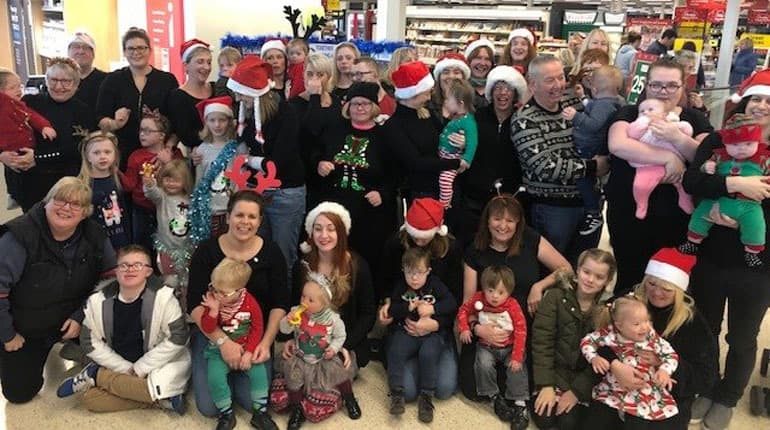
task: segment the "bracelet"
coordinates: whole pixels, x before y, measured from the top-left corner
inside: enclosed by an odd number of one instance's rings
[[[469,325],[470,327],[470,331],[472,335],[472,336],[476,337],[475,330],[475,329],[479,324],[479,322],[477,321],[471,321]]]

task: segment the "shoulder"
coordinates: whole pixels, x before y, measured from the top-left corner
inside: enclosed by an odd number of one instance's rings
[[[285,264],[285,260],[281,250],[277,243],[271,240],[267,240],[263,238],[263,245],[257,255],[263,256],[272,263],[281,264]]]
[[[540,233],[530,226],[526,226],[523,232],[522,238],[524,246],[531,246],[536,249],[540,246],[541,237]]]
[[[613,123],[619,121],[632,122],[637,119],[638,115],[638,105],[627,105],[620,108],[616,113],[612,121]]]

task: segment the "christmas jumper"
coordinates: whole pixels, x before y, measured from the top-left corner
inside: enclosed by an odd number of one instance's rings
[[[232,304],[221,303],[218,317],[210,317],[209,308],[204,306],[204,311],[201,321],[201,329],[208,335],[218,328],[222,329],[230,339],[244,347],[245,351],[253,353],[263,336],[263,317],[261,309],[257,301],[245,288],[239,292],[240,297]]]
[[[479,324],[494,324],[499,328],[510,333],[509,338],[505,341],[504,346],[512,347],[510,360],[523,363],[527,334],[526,319],[516,299],[509,297],[499,306],[493,306],[487,302],[483,292],[477,292],[460,307],[457,314],[458,329],[460,333],[471,330],[468,321],[470,316],[477,316]],[[483,306],[481,310],[477,310],[477,302]],[[480,338],[479,343],[485,344]]]
[[[91,183],[93,211],[91,217],[101,225],[107,234],[114,249],[118,249],[131,243],[130,228],[130,224],[126,208],[125,195],[119,188],[112,176],[104,178],[93,178]]]
[[[144,147],[140,147],[132,152],[128,159],[124,176],[122,182],[126,192],[130,193],[132,201],[135,205],[151,210],[155,208],[152,201],[144,195],[142,176],[145,164],[154,164],[158,154]],[[178,159],[184,158],[178,148],[174,148],[173,153],[173,158]]]
[[[14,151],[24,148],[34,148],[36,144],[34,132],[40,133],[44,127],[53,127],[47,119],[26,105],[23,101],[15,99],[3,93],[0,93],[0,137],[0,152],[5,151]]]

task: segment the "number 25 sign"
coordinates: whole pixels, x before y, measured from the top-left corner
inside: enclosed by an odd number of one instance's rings
[[[633,72],[630,79],[626,90],[627,98],[627,102],[629,105],[636,104],[645,87],[647,77],[651,64],[658,59],[658,56],[651,54],[640,52],[636,54],[631,71]]]

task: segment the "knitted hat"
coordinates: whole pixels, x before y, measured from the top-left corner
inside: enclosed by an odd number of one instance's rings
[[[440,74],[447,68],[457,68],[461,70],[465,79],[470,78],[470,69],[463,55],[456,53],[448,53],[441,56],[436,63],[433,72],[434,79],[439,79]]]
[[[730,96],[730,100],[734,103],[739,103],[743,98],[756,95],[770,96],[770,69],[764,69],[746,78],[740,85],[738,91]]]
[[[355,97],[362,97],[367,99],[371,101],[376,104],[378,101],[379,90],[380,88],[378,84],[370,82],[356,82],[351,85],[347,92],[345,96],[345,100],[346,102],[351,100]]]
[[[763,139],[763,132],[761,127],[752,116],[741,114],[735,114],[726,122],[722,130],[718,131],[722,139],[723,145],[728,145],[746,142],[761,142]]]
[[[495,52],[495,47],[492,41],[484,38],[479,39],[474,41],[467,46],[464,52],[465,61],[469,61],[469,58],[473,52],[477,49],[481,47],[485,47],[489,48],[493,56]],[[494,60],[494,57],[489,60]]]
[[[696,262],[696,256],[684,254],[673,248],[662,248],[652,256],[645,270],[645,275],[651,275],[673,284],[684,291],[687,291],[691,271]]]
[[[274,39],[266,42],[261,46],[260,51],[260,57],[264,58],[267,51],[271,49],[276,49],[280,51],[285,55],[286,53],[286,47],[283,41],[279,39]]]
[[[528,29],[524,28],[517,28],[512,31],[509,35],[508,39],[509,43],[513,38],[517,37],[521,37],[527,39],[531,45],[535,45],[535,39],[533,34]]]
[[[95,42],[92,36],[90,36],[87,32],[83,31],[76,31],[68,43],[67,45],[68,49],[70,45],[74,43],[81,43],[89,46],[92,50],[95,49]]]
[[[395,90],[395,97],[402,100],[411,98],[418,94],[432,89],[435,83],[426,65],[419,61],[414,61],[401,64],[391,75]]]
[[[326,201],[319,204],[308,213],[305,219],[305,230],[309,238],[304,242],[300,244],[300,248],[303,253],[308,253],[311,251],[311,247],[309,243],[312,239],[313,224],[318,216],[323,213],[332,213],[338,215],[344,224],[347,234],[350,234],[351,225],[352,223],[350,213],[345,207],[338,203]]]
[[[187,63],[190,59],[190,57],[195,50],[199,48],[204,48],[208,50],[210,46],[209,44],[205,42],[198,39],[192,39],[187,41],[186,41],[181,45],[180,50],[181,58],[184,63]]]
[[[528,95],[528,87],[525,78],[514,67],[502,65],[504,66],[497,66],[490,71],[487,77],[485,91],[486,98],[491,104],[493,88],[497,82],[504,82],[517,93],[517,98],[516,102],[523,105]]]
[[[221,96],[203,100],[195,105],[201,119],[205,124],[205,119],[207,115],[213,112],[219,112],[229,116],[231,118],[233,118],[232,102],[232,98],[228,96]]]
[[[236,66],[227,82],[227,88],[236,93],[254,98],[254,108],[255,138],[260,143],[264,143],[261,129],[262,127],[260,115],[260,110],[259,97],[267,93],[274,85],[271,79],[272,75],[272,67],[267,63],[263,62],[260,57],[253,55],[246,55]],[[246,110],[245,103],[240,103],[238,122],[238,134],[241,135],[245,124]]]
[[[442,236],[446,236],[448,232],[447,226],[444,223],[444,208],[442,203],[432,198],[420,198],[414,200],[407,212],[403,227],[411,237],[421,239],[432,239],[437,233]]]

